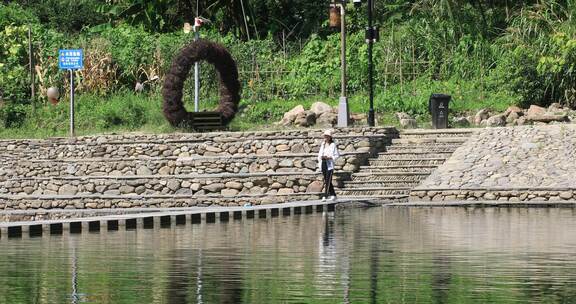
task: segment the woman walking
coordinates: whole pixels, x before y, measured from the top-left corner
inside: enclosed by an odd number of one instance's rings
[[[335,161],[339,157],[339,153],[336,145],[333,140],[333,130],[326,130],[323,134],[324,140],[321,145],[319,151],[318,155],[319,167],[322,172],[324,182],[323,186],[324,192],[323,199],[324,201],[328,196],[330,200],[336,200],[336,194],[332,182]]]

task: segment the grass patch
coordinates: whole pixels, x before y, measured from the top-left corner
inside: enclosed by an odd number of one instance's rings
[[[475,81],[428,81],[423,79],[410,82],[402,86],[398,85],[390,86],[385,90],[378,88],[375,99],[375,108],[379,126],[399,126],[395,116],[395,112],[407,112],[416,118],[420,127],[430,127],[430,116],[428,112],[428,98],[433,93],[446,93],[452,95],[451,116],[471,114],[483,108],[488,108],[495,111],[502,111],[518,100],[515,96],[506,92],[481,87]],[[181,131],[170,126],[162,115],[162,101],[159,93],[137,94],[126,91],[107,97],[85,94],[78,96],[76,104],[76,134],[80,136],[107,133],[141,132],[150,133],[167,133]],[[0,130],[0,138],[42,138],[67,136],[69,125],[69,104],[65,100],[56,106],[44,105],[34,110],[31,106],[19,106],[9,125]],[[335,107],[338,103],[338,97],[315,96],[304,99],[281,99],[259,102],[243,100],[240,104],[240,110],[228,129],[233,131],[254,130],[276,130],[285,128],[274,123],[280,121],[284,113],[298,105],[308,108],[316,101],[321,101]],[[349,98],[350,111],[354,113],[368,113],[369,101],[367,94],[355,94]],[[217,100],[213,98],[201,103],[201,110],[213,110],[217,105]],[[187,110],[193,110],[193,101],[188,96],[185,100]]]

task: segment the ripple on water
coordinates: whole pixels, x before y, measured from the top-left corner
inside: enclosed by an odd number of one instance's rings
[[[167,229],[108,232],[93,234],[46,236],[40,238],[0,240],[0,303],[340,303],[566,303],[576,301],[576,213],[566,209],[398,209],[375,208],[366,210],[343,210],[335,214],[320,214],[236,221],[225,223],[180,226]]]

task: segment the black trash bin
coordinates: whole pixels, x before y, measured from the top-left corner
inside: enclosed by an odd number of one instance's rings
[[[432,94],[429,100],[429,110],[432,116],[432,127],[435,129],[439,129],[448,128],[448,123],[449,103],[451,99],[451,95],[439,94]]]

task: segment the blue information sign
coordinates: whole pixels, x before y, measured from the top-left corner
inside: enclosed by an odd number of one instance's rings
[[[83,68],[83,49],[63,49],[59,51],[59,56],[58,60],[59,64],[59,68],[63,70],[74,70]]]

